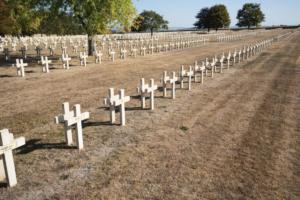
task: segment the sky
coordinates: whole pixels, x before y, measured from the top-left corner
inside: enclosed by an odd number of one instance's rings
[[[260,3],[262,11],[265,13],[266,20],[261,24],[266,26],[277,25],[296,25],[300,24],[300,0],[257,0],[253,1],[249,0],[219,0],[221,1],[213,0],[133,0],[139,13],[145,10],[153,10],[164,16],[165,19],[169,21],[169,27],[178,28],[187,28],[192,27],[194,22],[196,21],[195,17],[197,13],[204,7],[208,7],[212,6],[216,4],[224,4],[227,8],[230,15],[231,21],[231,26],[233,26],[237,23],[236,16],[238,10],[241,9],[244,3]]]

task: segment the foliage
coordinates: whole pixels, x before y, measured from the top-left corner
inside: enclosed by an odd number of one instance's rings
[[[145,10],[138,16],[134,22],[137,26],[132,28],[132,30],[139,31],[148,31],[150,30],[152,34],[154,30],[155,31],[162,29],[168,29],[168,21],[167,21],[160,15],[154,11],[147,11]]]
[[[243,5],[243,8],[238,11],[237,17],[238,21],[237,26],[241,27],[246,26],[249,28],[252,26],[258,26],[265,20],[265,16],[263,12],[261,11],[260,4],[248,3],[247,3]]]
[[[41,20],[39,16],[38,17],[38,12],[34,10],[31,8],[32,4],[31,0],[8,0],[4,1],[7,6],[9,15],[3,16],[6,17],[2,20],[10,20],[11,22],[10,27],[6,26],[2,28],[5,29],[10,30],[5,33],[9,34],[28,35],[32,34],[38,30],[40,23]]]
[[[127,31],[130,29],[133,19],[136,14],[136,10],[131,0],[0,0],[7,2],[7,10],[6,10],[0,14],[5,13],[5,17],[1,18],[1,23],[9,21],[13,22],[13,31],[10,33],[17,34],[31,34],[35,33],[60,34],[85,34],[92,35],[100,33],[107,33],[113,28],[117,28],[120,30]],[[8,28],[5,25],[3,29]]]
[[[197,17],[196,15],[197,21],[193,24],[198,28],[206,28],[209,30],[213,28],[217,30],[217,29],[227,27],[230,25],[230,19],[229,14],[225,5],[219,4],[221,5],[216,5],[209,8],[208,7],[204,8],[203,7],[197,15]]]
[[[229,14],[227,10],[226,6],[222,5],[216,5],[210,8],[208,16],[209,20],[210,28],[213,28],[217,30],[219,28],[229,27],[230,23],[230,19]]]
[[[198,14],[197,13],[197,17],[196,15],[197,20],[194,24],[194,26],[195,26],[200,29],[203,28],[210,28],[208,15],[209,13],[210,8],[206,7],[204,8],[202,8]]]
[[[11,17],[10,16],[10,10],[8,4],[4,1],[0,1],[0,34],[11,34],[13,31],[13,25],[14,23]]]

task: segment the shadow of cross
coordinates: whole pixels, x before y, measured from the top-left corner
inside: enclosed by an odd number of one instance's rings
[[[4,158],[0,157],[0,181],[6,180],[8,186],[11,187],[15,186],[17,183],[16,173],[15,168],[12,151],[17,148],[24,145],[25,143],[25,139],[24,137],[20,137],[16,139],[15,140],[13,134],[8,131],[8,129],[4,129],[0,131],[0,156],[4,155],[3,156],[3,157]]]

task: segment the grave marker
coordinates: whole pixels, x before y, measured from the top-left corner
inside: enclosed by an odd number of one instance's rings
[[[9,187],[13,187],[17,184],[17,180],[16,175],[15,166],[13,158],[13,150],[21,146],[25,145],[25,139],[24,137],[20,137],[16,139],[15,140],[13,134],[8,131],[8,129],[4,129],[0,131],[0,181],[1,181],[6,178],[6,181]]]

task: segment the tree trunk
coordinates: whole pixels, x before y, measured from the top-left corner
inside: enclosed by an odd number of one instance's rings
[[[153,28],[151,28],[151,39],[153,36]]]
[[[248,25],[248,30],[250,30],[250,25]]]
[[[93,40],[93,36],[89,35],[88,35],[88,55],[91,56],[93,55],[94,49]]]

